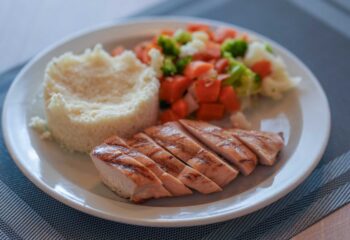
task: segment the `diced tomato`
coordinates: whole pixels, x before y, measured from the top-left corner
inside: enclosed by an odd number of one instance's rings
[[[189,111],[188,110],[188,106],[187,102],[183,99],[179,99],[172,104],[171,109],[179,118],[184,118],[188,115]]]
[[[263,78],[271,74],[272,70],[271,67],[271,63],[267,60],[262,60],[257,62],[252,65],[251,70],[256,73],[262,78]]]
[[[220,103],[222,103],[227,111],[236,111],[240,109],[240,104],[237,96],[232,86],[224,86],[221,90],[219,99]]]
[[[161,123],[171,122],[172,121],[176,121],[180,119],[171,109],[170,109],[163,111],[160,115],[160,119]]]
[[[116,56],[120,55],[125,50],[123,46],[118,46],[112,50],[111,53],[111,54],[113,57]]]
[[[192,82],[192,80],[184,76],[178,75],[171,77],[167,77],[166,79],[161,82],[160,91],[160,99],[165,101],[169,103],[172,103],[179,99],[180,99]]]
[[[216,42],[221,43],[225,41],[226,39],[231,38],[235,38],[237,35],[237,31],[231,28],[225,27],[219,27],[215,32],[214,38]]]
[[[215,68],[218,73],[222,73],[226,71],[226,70],[229,65],[229,61],[225,58],[222,58],[218,60],[215,65]]]
[[[187,65],[185,69],[184,74],[185,76],[191,79],[193,79],[202,75],[206,73],[210,70],[213,69],[213,64],[208,63],[203,61],[193,61]]]
[[[191,32],[200,31],[204,31],[206,32],[210,30],[210,26],[205,24],[195,23],[191,23],[187,25],[187,30]]]
[[[208,81],[202,79],[195,81],[195,92],[196,98],[199,103],[207,103],[216,102],[218,98],[220,93],[221,83],[219,80],[217,80],[208,83]]]
[[[207,104],[201,104],[199,108],[196,113],[196,118],[199,120],[209,121],[214,120],[220,120],[224,115],[224,105],[219,103],[209,103],[211,104],[205,103]]]
[[[209,61],[213,59],[217,59],[220,58],[221,54],[221,52],[220,45],[211,41],[208,41],[206,45],[206,48],[202,51],[193,55],[193,59],[196,60]]]

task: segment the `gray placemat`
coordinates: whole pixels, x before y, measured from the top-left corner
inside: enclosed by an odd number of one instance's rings
[[[282,199],[256,212],[240,218],[221,223],[196,227],[176,228],[154,228],[134,226],[107,221],[87,215],[64,205],[51,198],[37,188],[21,174],[9,155],[1,137],[0,147],[0,239],[191,239],[288,239],[346,203],[350,201],[350,155],[349,148],[350,129],[347,125],[350,120],[350,94],[347,93],[350,88],[350,83],[347,79],[350,73],[347,60],[350,48],[349,39],[289,2],[268,0],[262,1],[187,1],[181,0],[161,4],[142,13],[146,15],[161,15],[178,14],[205,17],[237,24],[254,30],[272,38],[288,48],[306,63],[320,80],[329,98],[332,114],[332,131],[329,144],[319,166],[302,185]],[[0,102],[3,102],[7,89],[22,66],[18,66],[0,76]]]

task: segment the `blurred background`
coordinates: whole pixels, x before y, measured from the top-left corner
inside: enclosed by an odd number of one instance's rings
[[[142,12],[155,6],[160,7],[167,7],[178,15],[186,15],[195,16],[200,12],[210,12],[210,9],[236,2],[242,5],[242,1],[238,0],[175,0],[103,0],[99,1],[95,0],[90,1],[78,0],[65,1],[59,0],[52,0],[48,1],[40,0],[0,0],[0,51],[2,55],[0,58],[0,72],[12,67],[27,60],[39,51],[50,44],[70,34],[93,25],[137,14]],[[350,0],[284,0],[303,9],[326,24],[350,37]],[[251,15],[252,21],[255,21],[260,18],[259,13],[264,19],[265,11],[255,13]],[[182,5],[177,2],[187,2],[188,7],[181,9],[172,9],[172,5]],[[246,6],[257,4],[257,0],[244,0]],[[264,0],[268,6],[272,2],[279,2],[279,0]],[[231,9],[233,15],[237,15],[237,9]],[[248,23],[246,27],[250,27],[255,31],[254,26]],[[236,22],[244,26],[246,21],[243,20],[243,25],[240,21]],[[263,34],[268,35],[265,30]],[[168,2],[163,5],[162,2]],[[294,21],[291,19],[285,21]],[[235,16],[231,17],[235,20]],[[268,25],[266,29],[268,32]]]
[[[90,26],[135,14],[164,0],[108,0],[96,1],[74,0],[70,1],[54,0],[45,1],[43,0],[0,0],[0,51],[2,55],[0,58],[0,73],[17,64],[27,60],[39,51],[54,42],[70,34]]]

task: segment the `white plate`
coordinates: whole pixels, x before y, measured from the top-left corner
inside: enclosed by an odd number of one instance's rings
[[[78,34],[62,41],[41,53],[24,68],[14,81],[6,97],[3,113],[3,131],[6,143],[12,157],[23,173],[39,188],[57,200],[86,213],[110,220],[132,224],[152,226],[187,226],[205,224],[231,219],[253,212],[275,201],[288,193],[304,180],[316,166],[322,155],[328,140],[330,127],[330,114],[327,99],[316,78],[301,61],[284,48],[268,39],[276,53],[284,59],[292,76],[301,76],[303,80],[298,89],[291,91],[281,102],[261,101],[250,115],[256,127],[264,130],[283,131],[286,141],[286,146],[281,153],[279,162],[273,167],[260,167],[249,177],[239,177],[222,192],[206,196],[198,194],[192,196],[148,201],[145,205],[136,205],[118,197],[110,191],[102,184],[92,163],[87,156],[65,152],[57,143],[41,140],[35,132],[27,126],[31,116],[43,114],[41,91],[45,66],[54,57],[69,51],[77,53],[100,42],[109,49],[113,44],[120,43],[130,46],[164,28],[177,28],[183,26],[188,22],[202,22],[215,26],[228,25],[220,22],[199,19],[178,17],[174,18],[139,19],[105,25]],[[233,26],[238,29],[255,35],[262,39],[267,39],[248,30]]]

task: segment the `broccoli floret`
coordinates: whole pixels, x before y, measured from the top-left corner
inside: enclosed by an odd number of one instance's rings
[[[190,56],[189,56],[182,58],[178,59],[176,63],[177,71],[180,74],[182,74],[186,66],[192,61],[192,57]]]
[[[162,71],[164,76],[171,76],[176,74],[177,73],[177,69],[175,64],[174,63],[172,58],[171,57],[167,57],[164,59],[163,66],[161,68]]]
[[[229,63],[229,71],[230,77],[224,81],[224,84],[227,84],[232,86],[236,91],[239,96],[249,96],[253,94],[255,94],[259,92],[261,88],[261,79],[258,75],[251,71],[247,66],[233,58],[231,53],[225,53],[223,54],[226,59],[228,59]]]
[[[181,44],[185,44],[190,41],[192,40],[192,35],[188,32],[184,30],[180,29],[175,32],[174,37],[177,42]]]
[[[230,77],[225,80],[225,84],[227,84],[231,85],[235,88],[239,87],[242,83],[241,82],[241,78],[245,71],[245,67],[241,64],[236,64],[235,66],[231,67],[229,71]]]
[[[245,41],[241,40],[238,40],[228,39],[221,45],[221,49],[223,56],[225,52],[231,53],[233,57],[243,57],[246,51],[247,51],[248,45]]]
[[[162,52],[166,55],[173,56],[178,56],[180,51],[179,48],[176,43],[173,39],[167,36],[161,35],[158,38],[157,42],[160,47],[162,48]]]

